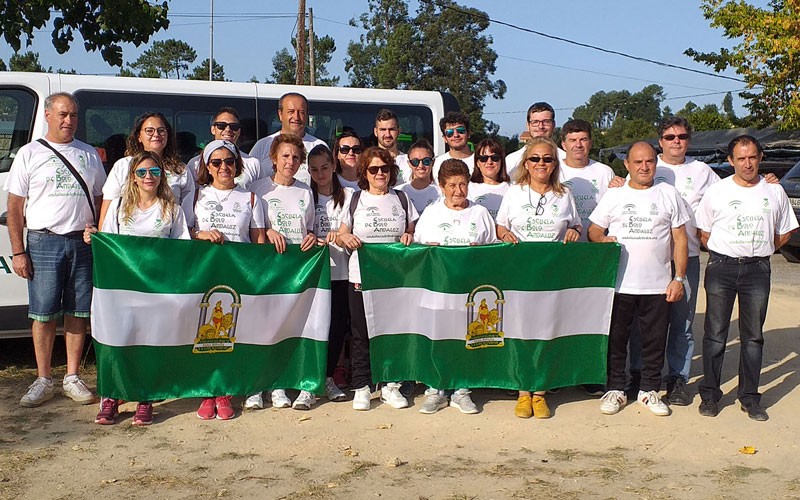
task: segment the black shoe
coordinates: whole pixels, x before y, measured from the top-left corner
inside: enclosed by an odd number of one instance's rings
[[[740,407],[742,411],[747,412],[748,416],[752,419],[758,421],[766,421],[770,418],[767,413],[764,409],[760,407],[758,403],[752,403],[746,406],[743,403]]]
[[[687,406],[691,404],[693,398],[688,393],[684,379],[679,378],[674,381],[672,389],[667,393],[667,398],[670,405],[683,406]]]
[[[638,397],[638,393],[640,389],[641,375],[641,371],[630,370],[630,378],[628,379],[626,387],[624,391],[626,394],[628,401],[635,401]]]
[[[583,387],[585,391],[589,396],[593,396],[597,397],[605,395],[605,386],[598,384],[585,384],[581,387]]]
[[[412,399],[415,390],[417,385],[415,381],[402,381],[400,386],[399,391],[406,399]]]
[[[711,417],[715,417],[718,415],[719,411],[718,403],[714,401],[706,400],[701,401],[699,408],[699,413],[703,416]]]

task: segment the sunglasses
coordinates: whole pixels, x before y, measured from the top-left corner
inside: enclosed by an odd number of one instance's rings
[[[363,146],[355,146],[343,145],[339,147],[339,152],[344,155],[350,154],[351,150],[354,155],[357,155],[362,153],[364,149]]]
[[[146,127],[144,130],[145,135],[149,137],[152,136],[157,133],[159,135],[166,135],[167,131],[168,130],[164,127],[155,128],[153,127]]]
[[[377,175],[378,171],[380,171],[385,174],[389,174],[391,170],[391,166],[387,165],[382,165],[380,166],[371,166],[367,167],[367,171],[372,175]]]
[[[449,138],[453,136],[456,133],[462,135],[466,134],[467,131],[465,126],[460,126],[453,128],[449,128],[445,130],[445,136]]]
[[[478,155],[477,154],[476,159],[481,162],[485,162],[490,159],[494,162],[496,163],[500,161],[501,160],[501,156],[497,154],[492,154],[494,155]]]
[[[689,139],[690,135],[686,133],[682,133],[684,134],[667,134],[662,136],[661,138],[666,141],[672,141],[676,138],[680,139],[681,141],[685,141]]]
[[[417,159],[410,159],[408,160],[410,164],[414,167],[419,167],[421,163],[423,166],[427,167],[431,166],[433,162],[433,158],[429,157],[423,157],[425,158]]]
[[[215,168],[220,168],[223,162],[229,167],[233,167],[236,163],[236,159],[232,157],[230,157],[223,159],[212,159],[207,163]]]
[[[548,164],[552,163],[555,159],[552,157],[546,157],[532,156],[527,158],[527,160],[535,164],[541,162]]]
[[[238,123],[233,123],[218,121],[212,124],[216,129],[223,132],[226,128],[230,127],[231,131],[235,132],[241,130],[241,125]]]
[[[151,167],[149,168],[138,168],[134,170],[135,175],[139,178],[145,178],[148,172],[149,172],[152,177],[156,178],[160,178],[162,171],[160,167]]]
[[[537,204],[537,206],[535,210],[535,214],[536,216],[540,216],[544,214],[545,207],[546,201],[546,195],[542,194]]]

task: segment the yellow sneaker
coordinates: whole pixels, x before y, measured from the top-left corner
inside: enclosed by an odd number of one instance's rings
[[[549,408],[544,397],[538,395],[534,395],[531,402],[532,411],[535,418],[540,419],[546,419],[551,417],[551,413]]]
[[[530,418],[533,414],[531,401],[531,397],[527,395],[522,395],[524,396],[519,396],[518,401],[515,407],[514,413],[516,417],[523,418]]]

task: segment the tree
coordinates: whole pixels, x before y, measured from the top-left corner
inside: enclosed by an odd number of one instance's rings
[[[44,68],[39,61],[39,54],[36,52],[28,51],[22,54],[16,53],[9,60],[10,71],[29,72],[48,72],[48,69]],[[49,71],[53,71],[51,67]]]
[[[207,58],[198,65],[194,67],[191,74],[186,78],[190,80],[203,80],[208,81],[208,67],[209,59]],[[225,81],[224,66],[217,63],[215,58],[212,63],[213,64],[212,73],[214,81]]]
[[[157,70],[160,75],[168,79],[172,72],[179,80],[181,77],[181,72],[188,70],[190,64],[194,62],[197,56],[195,51],[188,43],[175,39],[170,39],[163,41],[157,41],[153,43],[152,47],[141,54],[137,60],[130,64],[131,68],[146,72],[151,69]]]
[[[493,80],[497,55],[491,46],[492,37],[481,34],[489,26],[488,15],[477,9],[460,6],[452,0],[427,0],[421,1],[414,17],[409,16],[407,2],[400,0],[368,0],[369,11],[350,21],[350,25],[363,27],[365,31],[358,41],[349,42],[345,66],[351,86],[443,91],[450,92],[458,101],[463,112],[470,117],[474,139],[497,132],[499,126],[483,118],[484,101],[488,97],[503,98],[507,85],[501,80]]]
[[[683,109],[679,110],[676,114],[689,120],[692,126],[695,131],[716,130],[720,130],[733,128],[733,124],[726,114],[725,114],[714,104],[708,104],[700,107],[691,101],[688,101]]]
[[[766,9],[750,5],[743,0],[703,0],[701,7],[704,17],[709,20],[712,27],[723,29],[725,37],[740,41],[732,49],[722,48],[717,52],[699,52],[692,48],[686,49],[685,54],[719,72],[732,68],[742,76],[749,91],[740,93],[748,101],[745,105],[760,126],[776,123],[779,129],[800,129],[800,43],[800,0],[770,0]]]
[[[5,62],[1,59],[0,60],[0,71],[8,71],[8,69]]]
[[[132,43],[137,46],[148,41],[151,35],[169,26],[167,1],[157,4],[152,4],[146,0],[83,0],[78,2],[73,0],[6,0],[0,7],[0,31],[7,42],[17,53],[20,49],[22,39],[29,47],[34,38],[34,33],[40,31],[55,13],[52,26],[52,42],[58,53],[62,54],[68,51],[77,31],[82,37],[86,51],[99,50],[103,59],[111,65],[122,66],[123,59],[121,43]]]
[[[326,67],[336,49],[334,38],[327,35],[321,38],[314,34],[315,73],[315,85],[324,86],[336,86],[339,82],[339,76],[331,77]],[[296,80],[296,67],[297,59],[288,49],[284,48],[276,52],[272,59],[273,69],[271,76],[266,79],[267,83],[294,84]],[[307,42],[307,48],[305,52],[305,82],[310,82],[310,48]],[[291,44],[296,54],[296,40],[292,39]]]

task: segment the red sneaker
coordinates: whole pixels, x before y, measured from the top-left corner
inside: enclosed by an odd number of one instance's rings
[[[231,396],[221,396],[215,398],[216,410],[216,418],[220,420],[228,420],[232,418],[236,414],[231,404]]]
[[[151,403],[143,402],[139,402],[137,406],[135,414],[132,420],[132,425],[137,426],[142,426],[149,425],[153,423],[153,407]]]
[[[100,404],[100,410],[95,419],[95,424],[106,425],[111,425],[115,424],[115,419],[118,415],[119,401],[113,398],[102,398]]]
[[[333,372],[332,377],[336,385],[340,388],[345,388],[348,386],[347,377],[347,369],[341,366],[337,366]]]
[[[204,398],[197,412],[197,417],[204,420],[210,420],[215,418],[216,411],[215,408],[215,398]]]

